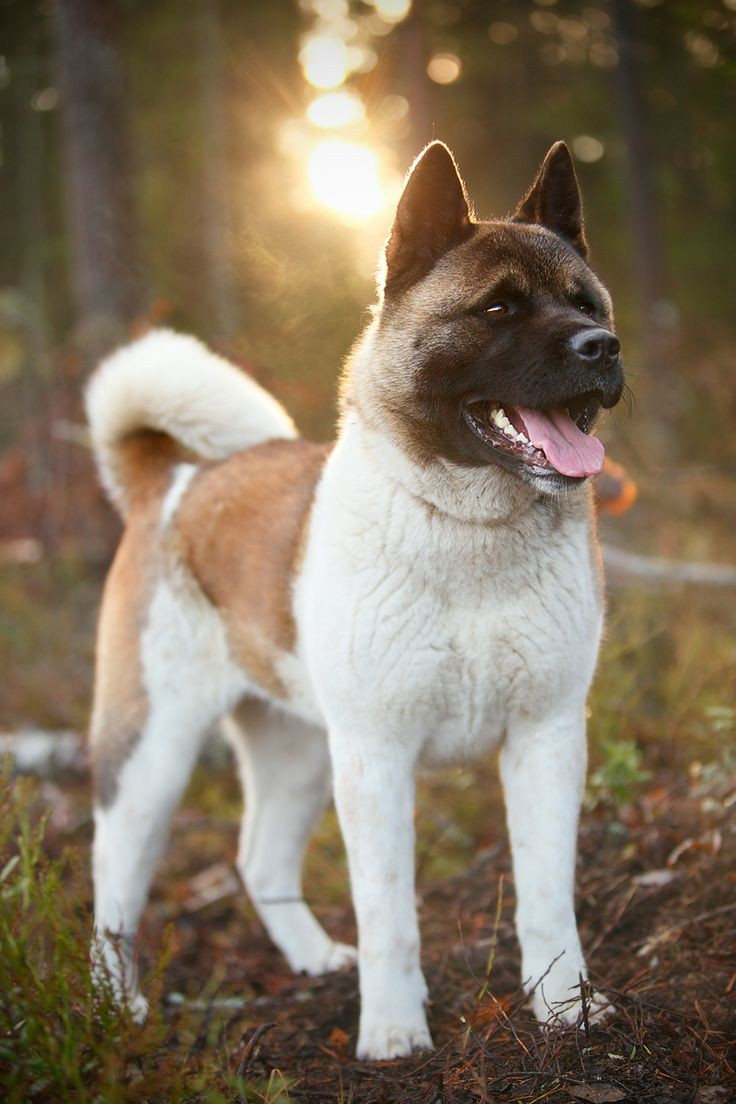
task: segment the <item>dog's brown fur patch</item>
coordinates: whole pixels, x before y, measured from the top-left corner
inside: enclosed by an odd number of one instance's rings
[[[132,509],[144,509],[152,502],[159,502],[168,487],[172,468],[184,456],[180,444],[165,433],[149,429],[141,429],[119,442],[117,449],[117,475],[120,485],[125,488],[126,506],[126,518]]]
[[[103,806],[109,805],[115,798],[119,771],[135,746],[147,716],[148,704],[142,676],[140,644],[156,572],[157,533],[160,499],[153,498],[132,515],[118,549],[105,587],[98,626],[94,703],[90,734],[92,769],[96,801]]]
[[[296,630],[292,606],[292,587],[304,546],[305,534],[316,485],[330,447],[299,440],[272,440],[218,463],[205,466],[195,477],[180,506],[174,524],[174,535],[182,556],[203,591],[222,616],[235,659],[265,691],[283,699],[287,693],[275,666],[278,656],[295,648]]]

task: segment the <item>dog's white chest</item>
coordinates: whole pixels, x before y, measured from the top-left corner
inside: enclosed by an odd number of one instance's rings
[[[385,494],[380,486],[364,497],[358,478],[345,483],[339,470],[327,475],[315,513],[305,569],[298,588],[297,603],[307,664],[329,726],[332,704],[341,715],[350,710],[359,725],[388,728],[421,749],[422,756],[437,760],[483,751],[503,738],[509,719],[523,712],[543,714],[556,700],[587,687],[597,648],[600,614],[584,523],[558,527],[530,517],[524,523],[481,526],[461,523],[404,494]]]

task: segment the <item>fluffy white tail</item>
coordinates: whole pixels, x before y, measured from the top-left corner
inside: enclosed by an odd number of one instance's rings
[[[229,362],[211,352],[195,338],[162,329],[151,332],[107,357],[93,375],[86,393],[86,406],[95,456],[102,482],[112,500],[125,516],[138,487],[146,481],[146,469],[157,463],[170,466],[172,454],[171,439],[205,459],[223,459],[250,446],[275,438],[294,438],[297,432],[287,413],[269,393]],[[147,436],[148,448],[133,447]]]

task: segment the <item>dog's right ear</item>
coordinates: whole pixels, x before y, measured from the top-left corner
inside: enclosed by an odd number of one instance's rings
[[[395,219],[386,248],[386,268],[385,293],[389,295],[405,290],[428,272],[440,256],[466,238],[470,234],[471,218],[465,188],[450,150],[439,140],[428,145],[412,166],[397,208]]]

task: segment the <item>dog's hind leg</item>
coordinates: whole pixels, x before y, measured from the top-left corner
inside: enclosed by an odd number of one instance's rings
[[[302,898],[301,872],[304,849],[315,825],[325,809],[331,795],[331,772],[325,731],[248,698],[226,723],[226,733],[236,755],[245,794],[245,811],[242,824],[237,867],[256,910],[270,936],[295,971],[314,975],[336,970],[356,960],[354,948],[331,940]]]
[[[153,708],[128,759],[120,769],[113,796],[109,803],[97,805],[94,812],[95,834],[93,853],[96,940],[93,955],[96,973],[107,972],[117,996],[124,997],[136,1019],[145,1016],[147,1003],[138,991],[135,958],[135,941],[138,925],[147,901],[153,874],[167,840],[171,817],[183,793],[200,749],[204,727],[187,715],[188,702],[174,699]]]
[[[155,588],[137,650],[124,646],[127,637],[117,630],[128,613],[125,602],[115,606],[114,597],[103,607],[98,652],[98,671],[92,727],[92,752],[96,789],[93,871],[95,894],[95,940],[93,946],[94,977],[109,976],[116,996],[126,1000],[135,1017],[145,1016],[146,1002],[138,992],[134,956],[135,937],[155,868],[166,843],[171,817],[184,791],[208,728],[243,694],[243,678],[229,659],[225,636],[216,613],[185,574],[175,570]],[[121,618],[110,615],[116,609]]]

